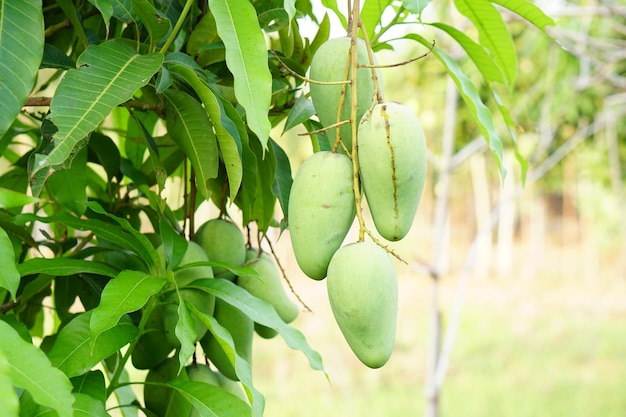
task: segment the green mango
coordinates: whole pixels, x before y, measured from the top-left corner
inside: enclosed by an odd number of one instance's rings
[[[166,296],[164,305],[160,306],[162,310],[164,331],[169,343],[176,347],[180,347],[180,342],[175,333],[175,328],[179,319],[178,314],[178,305],[179,299],[175,291]],[[191,304],[201,312],[207,315],[212,316],[214,312],[216,300],[214,296],[198,289],[188,288],[183,288],[178,291],[181,299]],[[207,327],[198,319],[192,314],[192,319],[194,322],[194,329],[196,337],[195,341],[199,341],[207,332]]]
[[[398,304],[398,294],[397,277],[393,262],[384,249],[371,242],[357,242],[342,247],[335,253],[328,268],[327,289],[332,312],[339,327],[350,347],[360,361],[370,368],[378,368],[384,365],[391,355],[395,339]]]
[[[202,265],[186,267],[188,265],[201,262],[209,262],[209,259],[203,248],[197,243],[190,241],[188,244],[186,252],[175,270],[175,279],[178,287],[181,288],[185,287],[192,282],[199,279],[209,278],[213,278],[214,276],[212,267],[208,265]]]
[[[143,387],[144,401],[145,407],[158,417],[174,417],[187,416],[190,414],[192,407],[191,403],[176,390],[163,386],[150,384],[153,383],[164,383],[175,380],[189,380],[184,367],[178,375],[179,365],[177,358],[173,357],[168,359],[158,366],[150,370],[146,376],[146,383]]]
[[[315,81],[329,82],[345,80],[345,73],[351,40],[348,36],[330,39],[321,45],[312,58],[310,70],[310,78]],[[342,109],[340,120],[337,120],[337,111],[339,107],[342,85],[326,85],[314,83],[310,83],[311,100],[322,125],[328,126],[351,118],[351,87],[347,86],[346,95]],[[357,123],[372,105],[375,97],[375,89],[370,68],[359,68],[357,72]],[[347,149],[351,150],[352,136],[351,123],[340,126],[340,136]],[[362,64],[369,64],[369,58],[365,42],[360,38],[357,43],[357,61]],[[326,132],[331,146],[335,142],[336,131],[334,127]],[[379,70],[377,76],[382,89],[382,78]]]
[[[198,229],[195,235],[195,240],[203,249],[210,261],[223,263],[232,266],[238,266],[245,262],[245,246],[243,233],[235,224],[227,220],[218,218],[210,220],[201,225]],[[226,268],[218,267],[213,267],[214,276],[216,277],[234,280],[235,275]]]
[[[361,120],[358,132],[358,156],[362,186],[377,230],[386,240],[397,241],[403,238],[411,228],[424,186],[427,164],[427,150],[423,130],[418,119],[408,107],[398,103],[390,102],[376,105],[372,111]]]
[[[259,249],[249,249],[246,253],[246,265],[257,272],[258,276],[252,275],[245,275],[239,276],[237,282],[239,286],[245,289],[251,294],[270,303],[274,308],[278,314],[286,323],[290,323],[298,317],[299,310],[298,305],[293,302],[288,296],[282,283],[282,276],[278,268],[272,259],[267,253],[263,253],[259,256]]]
[[[252,346],[254,327],[254,322],[246,315],[237,308],[218,298],[215,305],[214,318],[231,334],[237,353],[248,362],[251,363],[252,357]],[[211,332],[207,332],[205,336],[199,341],[207,357],[217,368],[222,374],[232,380],[239,380],[232,365],[218,341]]]
[[[288,218],[291,241],[297,263],[305,274],[314,279],[320,280],[325,277],[328,265],[332,256],[341,245],[351,226],[355,216],[355,202],[353,188],[353,168],[351,159],[343,154],[322,151],[314,154],[305,160],[296,175],[291,189],[288,210]]]
[[[155,308],[152,312],[146,323],[146,332],[141,335],[132,353],[131,358],[133,366],[137,369],[150,369],[165,361],[175,346],[171,344],[165,332],[163,322],[162,312],[160,308]]]

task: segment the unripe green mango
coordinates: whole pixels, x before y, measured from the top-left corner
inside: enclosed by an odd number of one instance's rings
[[[418,119],[408,107],[398,103],[390,102],[376,105],[361,121],[358,132],[358,156],[362,186],[377,230],[386,240],[395,241],[402,239],[408,232],[413,222],[423,189],[426,175],[427,161],[427,150],[422,127]]]
[[[308,157],[297,172],[291,188],[288,210],[289,226],[291,241],[297,263],[305,274],[314,279],[320,280],[325,277],[328,265],[332,256],[341,245],[355,217],[355,204],[353,188],[353,172],[352,161],[344,154],[322,151]]]
[[[235,345],[235,349],[242,358],[251,363],[252,357],[252,346],[254,327],[254,322],[246,315],[237,308],[218,298],[215,305],[214,317],[222,326],[228,330],[232,337]],[[239,380],[234,369],[221,346],[211,332],[207,332],[205,336],[199,341],[207,357],[217,368],[223,375],[233,380]]]
[[[202,265],[186,267],[188,265],[201,262],[209,262],[209,258],[201,246],[195,242],[189,241],[186,251],[178,266],[176,267],[174,276],[179,288],[183,288],[195,280],[207,278],[213,278],[214,276],[212,267],[208,265]]]
[[[146,323],[146,333],[142,334],[132,353],[131,359],[134,367],[138,369],[149,369],[153,368],[164,361],[175,347],[169,341],[165,333],[164,328],[163,319],[160,308],[155,308],[152,312]]]
[[[179,319],[178,314],[178,298],[175,291],[165,298],[165,304],[160,307],[162,310],[164,331],[170,344],[179,347],[180,343],[175,333],[175,328]],[[212,316],[214,312],[216,300],[214,296],[198,289],[188,288],[183,288],[178,291],[181,299],[191,304],[201,312],[207,315]],[[196,317],[192,313],[191,317],[194,322],[194,328],[196,335],[196,341],[199,341],[207,332],[207,327]]]
[[[328,270],[327,286],[330,305],[336,321],[350,347],[360,361],[370,368],[379,368],[387,362],[392,352],[395,339],[398,302],[397,276],[393,263],[386,251],[374,243],[361,241],[344,246],[337,251],[331,260]]]
[[[310,78],[315,81],[332,82],[345,80],[345,70],[348,63],[348,58],[351,39],[347,37],[340,37],[328,40],[319,47],[312,59],[310,70]],[[311,100],[322,125],[327,126],[337,123],[337,111],[340,100],[342,85],[327,85],[312,83],[310,85]],[[357,123],[371,106],[375,95],[375,89],[370,68],[360,68],[357,72]],[[364,40],[358,39],[357,46],[357,61],[362,64],[370,64],[367,49]],[[351,113],[351,87],[347,86],[346,95],[342,109],[340,121],[350,119]],[[351,149],[352,137],[351,124],[345,124],[340,127],[340,134],[343,142],[347,148]],[[336,133],[334,128],[327,131],[330,144],[334,143]],[[382,86],[382,78],[378,73],[379,87]]]
[[[288,296],[282,283],[282,277],[278,268],[272,259],[267,253],[263,253],[259,256],[259,249],[249,249],[246,254],[246,265],[257,272],[258,276],[252,275],[245,275],[239,276],[237,282],[239,286],[245,289],[251,294],[261,299],[266,301],[272,305],[283,321],[289,323],[296,319],[299,312],[299,308]]]
[[[227,220],[218,218],[210,220],[200,226],[195,235],[195,240],[204,250],[210,261],[223,263],[232,266],[240,266],[245,260],[245,247],[243,233],[235,224]],[[236,276],[227,269],[219,267],[214,267],[213,270],[215,277],[233,280]]]

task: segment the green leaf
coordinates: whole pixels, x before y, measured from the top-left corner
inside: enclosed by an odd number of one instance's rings
[[[227,280],[219,279],[203,279],[195,281],[188,286],[191,288],[197,288],[214,295],[237,308],[256,322],[276,330],[281,334],[288,346],[294,349],[302,351],[307,358],[311,367],[316,370],[323,370],[322,358],[319,354],[309,346],[304,336],[301,332],[285,323],[278,315],[273,307],[268,303],[256,297],[252,296],[249,292]]]
[[[495,63],[493,59],[486,51],[483,47],[475,42],[463,32],[451,26],[441,23],[431,23],[430,25],[438,28],[446,32],[462,46],[469,58],[473,61],[487,83],[494,82],[506,83],[503,74]]]
[[[391,4],[391,0],[366,0],[362,6],[360,18],[368,36],[368,39],[373,39],[376,27],[380,22],[383,12],[388,5]],[[415,0],[412,1],[404,0],[404,7],[412,11],[406,4],[415,2]]]
[[[99,369],[94,371],[91,371],[79,376],[70,379],[74,388],[72,392],[86,394],[97,400],[104,402],[106,401],[106,387],[103,373]]]
[[[80,216],[84,213],[87,200],[87,193],[86,189],[87,183],[87,148],[84,148],[76,153],[69,168],[54,172],[47,180],[48,195],[64,208]]]
[[[79,68],[68,72],[59,85],[52,100],[50,110],[50,118],[58,128],[58,132],[53,136],[55,145],[52,151],[46,155],[36,154],[32,176],[41,171],[66,165],[88,136],[116,106],[131,98],[135,91],[146,84],[161,66],[164,57],[158,53],[140,55],[130,46],[120,41],[113,40],[94,46],[89,46],[77,61]]]
[[[12,383],[10,363],[9,363],[2,350],[0,348],[0,398],[2,399],[0,402],[0,415],[8,417],[18,417],[19,413],[19,403],[18,398]]]
[[[64,70],[74,69],[76,67],[76,63],[62,51],[55,46],[50,44],[45,43],[44,50],[42,60],[39,68],[50,68]]]
[[[95,261],[90,261],[79,259],[60,257],[55,258],[35,258],[27,260],[18,265],[18,270],[21,276],[33,275],[42,273],[54,276],[68,276],[86,273],[101,275],[113,278],[117,275],[117,271],[113,268],[105,264]]]
[[[119,149],[110,137],[104,135],[98,132],[93,132],[88,145],[89,162],[95,162],[103,167],[109,180],[116,178],[121,179],[120,167],[121,163],[121,158]]]
[[[218,342],[232,366],[237,376],[242,383],[252,406],[252,410],[255,417],[262,417],[265,401],[263,395],[253,386],[252,379],[252,371],[250,363],[238,354],[233,340],[230,334],[214,317],[204,314],[199,311],[192,305],[190,305],[193,314],[206,325],[208,329]],[[225,281],[234,286],[230,281],[218,279],[220,281]]]
[[[215,18],[218,32],[226,48],[226,63],[234,77],[234,89],[236,97],[246,111],[246,119],[250,128],[257,136],[265,149],[268,140],[271,126],[268,116],[271,101],[272,85],[272,78],[269,70],[266,43],[265,38],[258,22],[255,9],[248,0],[209,0],[209,6]]]
[[[276,159],[273,152],[273,148],[269,147],[267,152],[264,153],[258,140],[254,139],[250,141],[250,147],[256,156],[257,166],[257,184],[252,207],[251,219],[257,222],[259,230],[263,232],[267,231],[273,218],[276,199],[272,189],[274,181],[276,168]]]
[[[3,228],[0,228],[0,287],[8,290],[11,295],[11,300],[16,301],[16,296],[20,281],[20,275],[16,266],[15,253],[10,237]]]
[[[327,13],[325,14],[323,19],[319,26],[318,30],[313,40],[310,45],[310,52],[313,56],[318,48],[325,42],[329,39],[330,33],[330,20]]]
[[[230,198],[234,199],[241,185],[243,171],[241,151],[241,138],[236,126],[233,126],[232,120],[225,114],[225,110],[216,93],[206,84],[201,80],[196,72],[191,68],[187,66],[179,64],[175,64],[169,66],[171,72],[179,75],[195,90],[203,104],[213,125],[227,173],[229,185]],[[208,178],[215,178],[217,175],[217,169],[215,175]]]
[[[4,188],[0,188],[0,208],[8,208],[21,207],[28,204],[34,203],[39,201],[39,199],[34,197],[29,196],[19,192]]]
[[[145,0],[132,0],[132,7],[134,12],[136,13],[144,27],[148,32],[150,39],[150,48],[151,50],[163,39],[168,35],[171,29],[171,25],[170,20],[158,14],[151,1]]]
[[[190,35],[186,45],[186,49],[187,53],[193,56],[199,54],[201,49],[219,40],[219,37],[217,31],[216,23],[212,13],[208,12],[202,18],[194,28]]]
[[[159,292],[167,280],[160,278],[156,278],[139,271],[126,270],[121,272],[116,278],[109,281],[102,292],[100,303],[93,311],[90,321],[91,335],[95,343],[99,340],[99,336],[104,332],[114,327],[125,314],[139,310],[147,303],[151,296]]]
[[[517,75],[517,55],[511,34],[505,24],[499,11],[487,0],[453,0],[460,13],[468,17],[476,27],[478,29],[480,44],[490,52],[494,60],[501,70],[509,87],[514,85]]]
[[[75,393],[74,396],[76,400],[73,406],[74,412],[74,417],[110,417],[106,410],[106,407],[104,401],[100,401],[86,394],[79,393]]]
[[[60,417],[73,417],[72,404],[75,400],[71,394],[72,386],[68,378],[61,372],[52,366],[50,361],[40,349],[22,339],[18,333],[7,323],[0,321],[0,349],[10,366],[13,385],[26,389],[36,402],[44,406],[48,406],[56,410]]]
[[[303,123],[308,120],[315,114],[315,110],[311,100],[307,99],[305,95],[300,95],[289,112],[285,124],[283,131],[283,134],[298,125]]]
[[[109,0],[87,0],[92,4],[99,10],[107,28],[110,24],[110,20],[114,12],[114,8],[113,3]]]
[[[205,108],[192,97],[186,93],[170,89],[163,94],[167,100],[167,123],[168,131],[173,139],[188,157],[195,172],[196,185],[203,198],[208,199],[210,195],[210,191],[207,185],[208,180],[217,176],[219,163],[216,137],[213,131],[211,123],[207,115]]]
[[[348,24],[346,19],[342,12],[339,9],[337,5],[337,0],[322,0],[322,2],[323,6],[333,11],[338,19],[339,19],[341,23],[344,28],[347,28]]]
[[[197,381],[173,380],[165,384],[177,391],[192,404],[196,411],[195,415],[205,417],[245,417],[251,415],[250,407],[244,401],[220,388],[207,383]]]
[[[44,50],[44,24],[41,4],[41,0],[0,0],[0,138],[5,134],[19,113],[33,87]]]
[[[63,11],[65,15],[70,22],[74,30],[74,32],[81,42],[83,47],[87,47],[88,43],[87,34],[86,36],[85,30],[82,24],[82,20],[77,9],[72,0],[57,0],[58,4]]]
[[[405,8],[411,12],[420,15],[425,8],[432,0],[402,0],[402,3]]]
[[[282,209],[285,218],[287,218],[289,199],[290,192],[293,180],[289,158],[281,147],[274,141],[270,139],[270,143],[274,151],[276,162],[276,171],[274,181],[272,188],[274,194],[278,200]]]
[[[534,4],[527,0],[491,0],[492,2],[500,5],[517,14],[545,32],[545,27],[556,25],[553,19],[544,14],[542,10]]]
[[[189,310],[189,306],[194,307],[191,303],[188,304],[180,295],[177,289],[178,304],[177,309],[178,320],[175,327],[175,334],[181,345],[178,352],[179,373],[195,352],[195,343],[197,339],[197,335],[193,319]]]
[[[483,103],[478,92],[472,82],[463,72],[455,60],[444,52],[439,47],[434,47],[432,51],[435,56],[440,60],[455,83],[461,95],[477,123],[498,163],[502,177],[504,178],[506,174],[506,170],[503,164],[503,150],[502,143],[496,132],[492,114],[488,107]],[[404,38],[415,40],[430,49],[431,44],[426,39],[419,35],[415,34],[407,34]]]
[[[92,311],[88,311],[77,316],[59,331],[53,346],[48,355],[51,363],[62,371],[69,377],[78,376],[90,370],[100,362],[118,351],[132,340],[137,335],[138,330],[129,319],[121,321],[118,325],[102,333],[95,344],[91,335],[90,322]]]

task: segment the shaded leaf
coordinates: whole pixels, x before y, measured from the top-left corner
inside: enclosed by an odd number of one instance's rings
[[[250,141],[250,147],[256,156],[257,168],[257,184],[252,207],[251,219],[257,222],[259,230],[263,232],[267,231],[273,218],[276,198],[272,190],[275,176],[276,166],[276,161],[272,146],[268,147],[268,150],[264,153],[258,140],[254,139]]]
[[[152,50],[158,43],[168,35],[171,29],[171,24],[169,19],[161,16],[157,13],[157,11],[151,2],[147,0],[132,0],[131,4],[134,12],[136,13],[144,27],[148,32],[150,39],[150,46]]]
[[[48,155],[36,154],[31,176],[51,168],[66,166],[90,132],[94,130],[116,106],[131,98],[135,91],[146,84],[161,66],[163,57],[159,52],[139,56],[131,46],[119,41],[113,40],[94,46],[89,46],[77,61],[79,68],[68,72],[59,85],[52,100],[50,110],[50,118],[59,130],[54,136],[54,148]]]
[[[41,4],[41,0],[0,0],[0,137],[2,137],[9,128],[20,111],[33,87],[44,50],[44,24]]]
[[[71,381],[74,388],[73,392],[86,394],[97,400],[104,402],[106,401],[106,387],[103,373],[99,369],[94,371],[91,371],[79,376],[71,378]]]
[[[191,164],[195,171],[196,187],[206,200],[210,195],[210,191],[207,185],[208,180],[217,176],[218,168],[218,154],[216,137],[213,132],[212,126],[205,109],[192,97],[186,93],[170,89],[163,94],[167,100],[167,124],[170,135],[190,160]]]
[[[76,63],[62,51],[55,46],[50,44],[46,43],[44,49],[42,60],[39,68],[51,68],[56,69],[67,70],[72,69],[76,67]]]
[[[460,13],[464,15],[470,19],[478,31],[479,35],[480,44],[490,52],[498,66],[504,75],[507,83],[510,87],[514,84],[517,76],[517,55],[511,34],[505,24],[499,11],[487,0],[453,0]]]
[[[114,9],[113,2],[109,0],[87,0],[92,4],[99,10],[102,16],[106,26],[110,26],[110,20],[113,15]]]
[[[8,290],[11,295],[11,300],[16,301],[16,296],[20,281],[20,275],[16,266],[15,253],[10,237],[3,228],[0,228],[0,287]]]
[[[114,327],[125,314],[139,310],[145,305],[152,295],[157,294],[166,282],[166,280],[161,278],[156,278],[139,271],[126,270],[121,272],[116,278],[109,281],[102,292],[100,304],[93,310],[90,321],[91,335],[95,343],[103,332]]]
[[[477,123],[498,163],[502,177],[506,176],[506,170],[503,164],[503,147],[500,139],[496,132],[492,114],[488,107],[483,103],[478,92],[472,82],[463,72],[455,60],[445,53],[438,47],[434,47],[432,51],[435,56],[440,60],[455,83],[461,95]],[[415,40],[430,49],[431,43],[419,35],[415,34],[407,34],[404,38]]]
[[[271,101],[272,87],[272,80],[268,65],[267,51],[265,39],[258,22],[255,9],[248,0],[209,0],[209,6],[215,18],[218,32],[226,48],[226,63],[234,77],[234,89],[236,97],[246,111],[246,120],[251,129],[266,148],[271,126],[268,116]]]
[[[50,361],[40,349],[22,339],[18,333],[7,323],[0,321],[0,349],[9,364],[11,377],[14,385],[26,389],[37,403],[52,408],[57,411],[59,417],[73,417],[72,405],[74,398],[71,394],[72,386],[68,378],[60,371],[52,366]]]
[[[80,216],[84,213],[86,206],[83,204],[87,202],[87,193],[86,189],[87,181],[87,148],[83,148],[75,155],[69,168],[54,172],[47,180],[48,195],[55,201],[64,208]]]
[[[270,139],[270,143],[274,151],[276,162],[276,171],[274,181],[272,187],[273,192],[279,202],[283,212],[284,218],[287,218],[289,198],[291,188],[293,181],[292,173],[289,158],[281,147],[274,141]]]
[[[245,417],[251,415],[250,406],[237,397],[216,386],[204,382],[184,380],[174,380],[167,383],[168,386],[177,391],[192,404],[196,411],[195,415],[206,417]]]
[[[300,95],[293,106],[290,110],[287,117],[283,131],[283,135],[287,131],[298,125],[303,123],[308,120],[315,114],[315,109],[313,105],[311,100],[307,99],[305,95]]]
[[[79,259],[60,257],[55,258],[35,258],[27,260],[18,265],[18,270],[21,276],[31,275],[44,273],[53,276],[68,276],[86,273],[107,276],[113,278],[117,275],[117,271],[113,268],[105,264],[95,261],[90,261]]]
[[[100,362],[118,351],[132,340],[137,335],[138,330],[129,319],[121,321],[118,325],[100,334],[97,343],[93,343],[89,324],[93,311],[88,311],[77,316],[59,331],[53,346],[48,355],[51,363],[62,371],[69,377],[78,376],[90,370]]]

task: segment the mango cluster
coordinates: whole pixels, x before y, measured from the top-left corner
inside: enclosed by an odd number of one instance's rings
[[[337,323],[352,350],[365,365],[374,368],[382,367],[389,360],[394,344],[397,313],[397,277],[394,265],[387,251],[375,243],[360,241],[342,246],[356,215],[355,188],[363,192],[378,234],[390,241],[398,241],[406,236],[413,222],[423,189],[426,174],[427,152],[424,134],[419,120],[407,106],[394,102],[378,102],[371,69],[360,67],[357,71],[357,102],[353,104],[349,85],[340,111],[342,85],[312,83],[310,87],[312,101],[322,125],[331,126],[344,119],[350,119],[353,105],[357,107],[357,120],[340,126],[338,135],[349,152],[355,139],[357,151],[349,156],[342,152],[320,151],[307,158],[296,174],[291,190],[288,211],[292,247],[299,266],[306,275],[318,281],[328,277],[327,285],[330,304]],[[344,37],[329,40],[318,49],[312,60],[311,80],[333,82],[352,79],[351,71],[345,71],[349,62],[351,39]],[[366,43],[359,40],[355,46],[359,64],[370,64]],[[351,123],[358,123],[357,138],[352,137]],[[330,139],[337,133],[332,127],[328,132]]]

